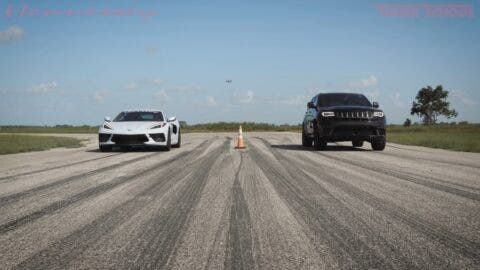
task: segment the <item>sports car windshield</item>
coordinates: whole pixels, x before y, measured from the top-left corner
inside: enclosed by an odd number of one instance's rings
[[[368,99],[364,96],[360,94],[344,94],[338,93],[340,94],[333,94],[319,95],[319,101],[318,99],[319,105],[322,107],[341,106],[372,106],[372,105]]]
[[[158,122],[163,121],[163,116],[161,112],[122,112],[114,118],[113,122],[117,122],[136,121],[151,121]]]

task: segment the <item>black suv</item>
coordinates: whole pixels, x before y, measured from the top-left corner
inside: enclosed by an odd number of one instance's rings
[[[302,138],[302,145],[306,147],[311,147],[313,142],[314,150],[322,150],[326,148],[327,142],[348,141],[352,141],[353,147],[362,147],[364,141],[370,142],[373,150],[384,150],[386,142],[386,120],[383,111],[378,108],[379,106],[377,102],[371,103],[363,94],[345,93],[322,93],[315,96],[307,105],[307,110],[303,121]]]

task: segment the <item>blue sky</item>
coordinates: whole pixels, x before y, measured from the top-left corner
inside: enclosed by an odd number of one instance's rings
[[[452,106],[459,111],[458,121],[480,122],[480,49],[480,24],[477,14],[472,18],[393,18],[380,16],[375,5],[397,1],[225,1],[168,1],[160,0],[100,1],[57,0],[11,1],[0,0],[0,124],[28,124],[39,125],[62,124],[99,124],[105,115],[114,116],[123,109],[158,108],[189,123],[220,121],[250,121],[294,124],[301,122],[307,101],[318,92],[341,91],[360,92],[379,102],[390,123],[402,123],[409,115],[410,106],[417,91],[423,86],[441,84],[449,90]],[[95,14],[90,16],[45,15],[19,16],[24,3],[30,10],[86,10],[90,8],[96,12],[134,9],[134,16],[123,16]],[[404,3],[472,3],[475,11],[480,10],[478,1],[409,1]],[[5,15],[8,7],[13,11],[10,16]]]

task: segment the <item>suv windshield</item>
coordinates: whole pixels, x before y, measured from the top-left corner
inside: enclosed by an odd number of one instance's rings
[[[368,99],[364,95],[360,94],[353,94],[339,93],[337,94],[320,94],[318,98],[318,103],[321,107],[342,106],[367,106],[371,107],[372,105]]]
[[[115,117],[113,121],[115,122],[134,121],[152,121],[156,122],[163,121],[163,116],[161,112],[121,112],[120,114]]]

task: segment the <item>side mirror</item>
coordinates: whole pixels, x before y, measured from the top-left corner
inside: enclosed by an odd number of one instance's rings
[[[111,122],[111,118],[109,116],[105,116],[104,120],[107,122]]]
[[[379,108],[379,103],[377,102],[373,102],[372,106],[375,108]]]
[[[167,122],[172,122],[176,121],[176,117],[169,117],[167,120]]]
[[[310,101],[310,102],[307,103],[307,108],[315,108],[315,107],[314,103]]]

